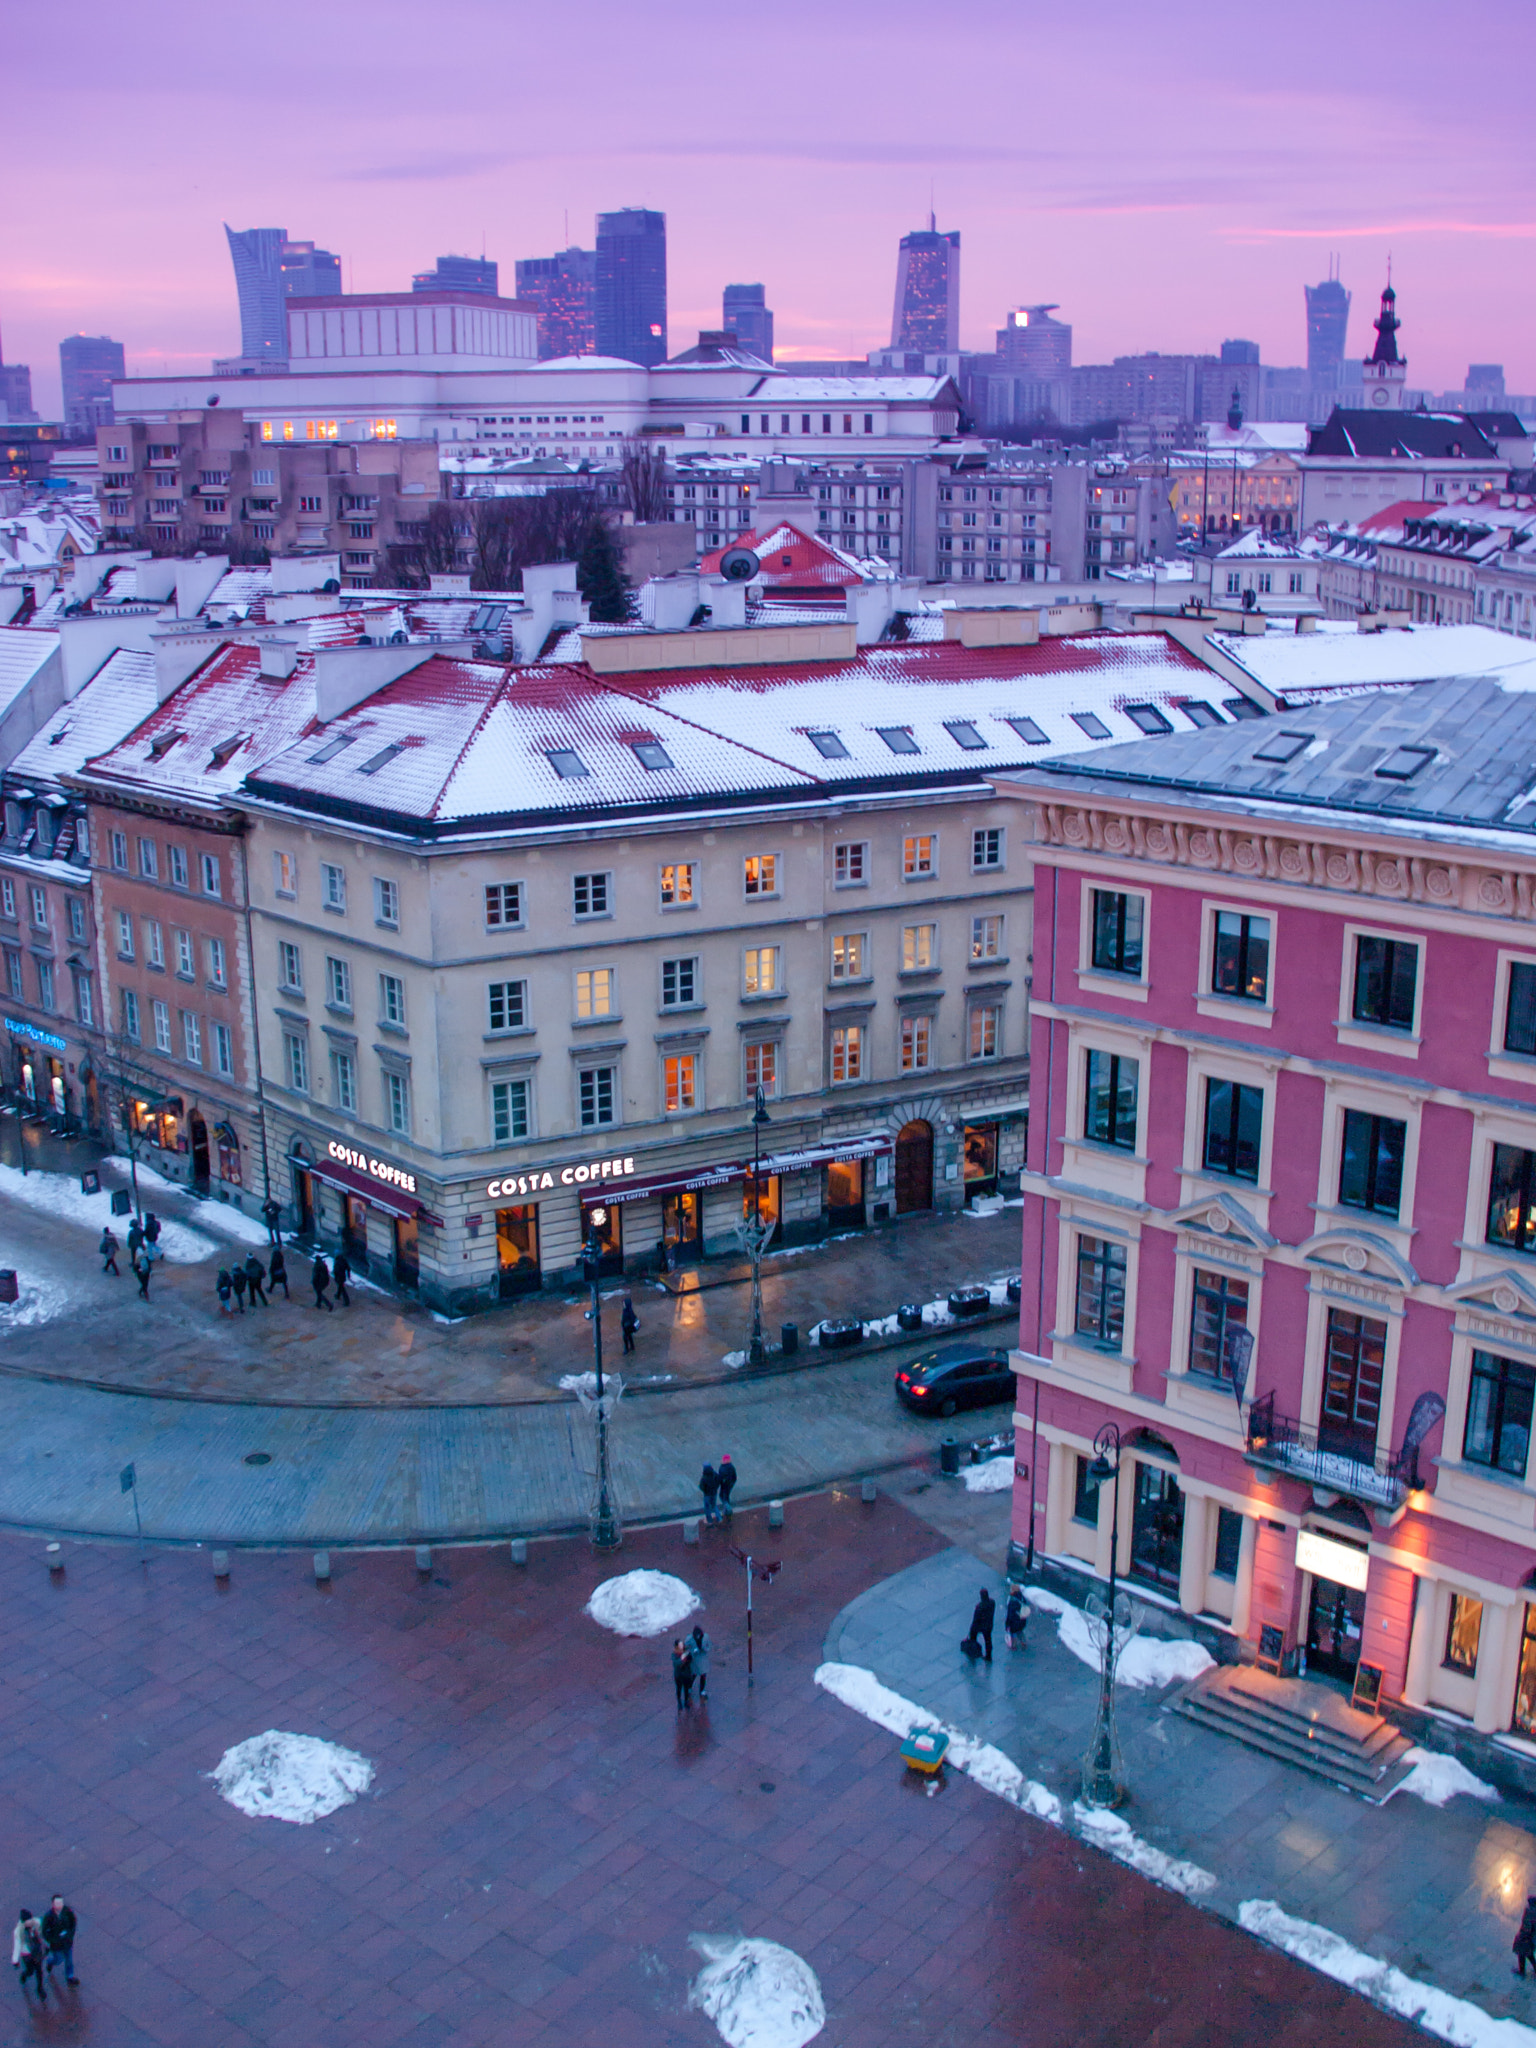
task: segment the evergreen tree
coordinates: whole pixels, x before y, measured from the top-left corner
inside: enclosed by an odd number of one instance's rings
[[[576,572],[578,588],[588,604],[593,622],[622,623],[634,617],[633,592],[623,569],[621,556],[611,527],[599,516],[593,520],[578,558]]]

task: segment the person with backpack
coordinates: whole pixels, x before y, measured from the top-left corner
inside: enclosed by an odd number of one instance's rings
[[[116,1254],[119,1247],[119,1242],[109,1226],[104,1228],[98,1248],[99,1254],[103,1260],[103,1272],[120,1278],[120,1273],[116,1261]]]
[[[22,1907],[13,1934],[13,1966],[18,1972],[18,1981],[24,1995],[29,1979],[35,1979],[39,2001],[46,2004],[47,1995],[43,1969],[44,1945],[40,1923],[30,1909]]]
[[[145,1220],[144,1235],[153,1256],[158,1255],[158,1246],[162,1228],[161,1221],[155,1213],[147,1212]]]
[[[333,1313],[334,1305],[328,1297],[331,1276],[329,1268],[323,1256],[317,1253],[312,1266],[311,1283],[315,1297],[315,1306],[318,1311],[322,1307]]]
[[[243,1264],[236,1260],[231,1266],[231,1281],[239,1313],[244,1315],[247,1278]]]
[[[265,1268],[253,1250],[244,1261],[244,1271],[252,1308],[269,1305],[264,1290]]]
[[[218,1272],[216,1282],[216,1291],[220,1306],[220,1316],[226,1318],[234,1314],[231,1304],[233,1291],[230,1270],[222,1267]]]

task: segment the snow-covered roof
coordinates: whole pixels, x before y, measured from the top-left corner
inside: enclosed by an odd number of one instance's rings
[[[1213,648],[1249,675],[1272,696],[1294,702],[1336,690],[1413,684],[1526,669],[1536,662],[1536,646],[1478,625],[1428,625],[1376,632],[1247,636],[1215,633],[1208,636]]]
[[[302,658],[289,679],[261,675],[259,650],[249,646],[224,646],[123,739],[88,759],[89,774],[147,791],[213,801],[230,794],[261,761],[286,746],[315,718],[314,657]]]
[[[60,645],[59,633],[31,626],[17,627],[0,627],[0,711],[8,707],[57,653]]]
[[[947,375],[843,377],[800,377],[778,372],[770,385],[757,395],[774,406],[792,406],[798,403],[836,402],[848,405],[932,400],[952,381]]]
[[[15,758],[9,772],[35,783],[76,773],[87,760],[120,742],[156,709],[155,656],[127,649],[114,652],[84,687],[46,721],[37,734]]]
[[[1217,559],[1223,561],[1250,559],[1296,559],[1303,551],[1295,539],[1272,536],[1255,527],[1245,532],[1240,539],[1220,551]]]

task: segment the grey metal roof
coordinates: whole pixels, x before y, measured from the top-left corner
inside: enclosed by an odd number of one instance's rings
[[[1228,726],[1040,761],[1035,775],[1065,784],[1060,794],[1176,793],[1200,806],[1235,798],[1409,821],[1414,827],[1510,832],[1536,836],[1536,692],[1503,687],[1496,677],[1450,679],[1405,690],[1369,692]]]

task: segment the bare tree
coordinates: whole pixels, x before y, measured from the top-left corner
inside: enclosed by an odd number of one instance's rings
[[[470,576],[472,588],[479,590],[508,590],[515,567],[520,567],[519,554],[524,522],[519,516],[524,500],[499,497],[485,497],[469,500],[470,548]]]
[[[666,461],[663,449],[654,441],[634,436],[627,439],[621,465],[621,486],[625,502],[637,523],[665,521],[669,511],[666,490]]]

